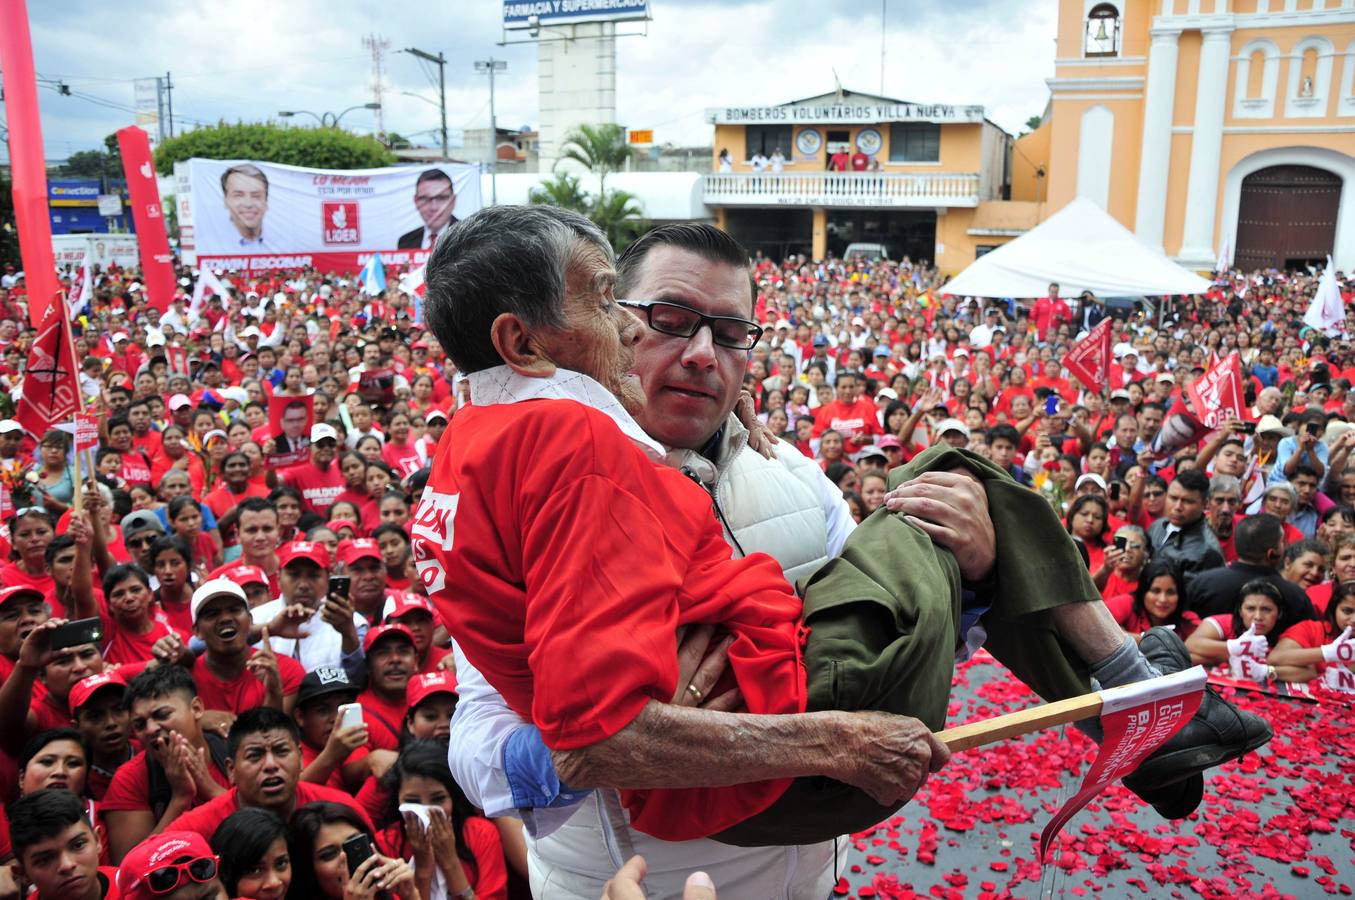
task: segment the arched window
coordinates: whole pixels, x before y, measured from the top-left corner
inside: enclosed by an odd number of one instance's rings
[[[1248,82],[1245,96],[1249,99],[1261,98],[1263,94],[1263,88],[1266,59],[1266,55],[1263,49],[1257,49],[1251,54],[1248,72]]]
[[[1120,16],[1116,7],[1107,3],[1101,3],[1092,8],[1088,14],[1084,39],[1084,55],[1088,57],[1118,56],[1120,34]]]
[[[1296,87],[1297,96],[1306,98],[1315,96],[1315,81],[1317,70],[1318,50],[1314,47],[1309,47],[1304,51],[1301,59],[1300,78]]]

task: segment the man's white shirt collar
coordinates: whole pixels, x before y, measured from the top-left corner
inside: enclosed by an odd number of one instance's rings
[[[502,365],[468,374],[472,403],[477,406],[485,406],[514,403],[537,399],[562,399],[573,400],[601,412],[613,420],[621,431],[656,461],[663,461],[668,452],[662,445],[647,435],[614,395],[591,377],[571,370],[559,369],[551,377],[541,378],[521,375],[506,365]]]

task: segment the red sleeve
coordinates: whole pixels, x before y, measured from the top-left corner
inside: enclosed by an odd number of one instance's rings
[[[829,410],[834,404],[828,403],[820,406],[812,411],[815,422],[812,432],[812,437],[820,437],[827,428],[832,416]]]
[[[296,694],[305,675],[305,670],[298,661],[289,656],[277,656],[279,668],[279,673],[284,697]]]
[[[135,755],[127,762],[120,766],[114,774],[100,806],[104,812],[115,811],[150,810],[148,775],[144,752]]]
[[[556,485],[538,510],[523,510],[523,554],[527,604],[523,642],[531,651],[528,661],[534,681],[532,717],[548,747],[573,750],[605,739],[627,726],[650,700],[669,701],[676,684],[677,592],[682,588],[685,569],[665,531],[664,518],[607,476],[590,473]],[[589,444],[603,453],[613,442],[593,441]],[[614,460],[622,470],[635,464],[633,458]],[[594,471],[607,471],[608,460],[598,460]],[[642,572],[633,564],[636,559],[647,560]],[[578,510],[595,510],[598,514],[578,515]]]
[[[385,792],[381,789],[379,781],[373,777],[368,777],[353,798],[368,817],[372,819],[379,818],[385,805],[387,798]]]
[[[1120,594],[1105,599],[1105,603],[1117,624],[1123,628],[1132,615],[1133,596],[1129,594]]]
[[[1296,624],[1285,631],[1280,637],[1289,639],[1305,648],[1320,648],[1327,640],[1325,622],[1321,620],[1308,620]]]
[[[356,801],[354,796],[332,788],[308,782],[297,782],[297,807],[313,802],[324,801],[338,803],[348,807],[358,813],[366,826],[375,835],[376,830],[372,822],[372,818],[362,804]]]
[[[475,859],[475,875],[471,883],[476,896],[485,900],[507,900],[507,877],[505,860],[500,836],[497,827],[485,818],[473,816],[466,819],[463,826],[463,840]]]

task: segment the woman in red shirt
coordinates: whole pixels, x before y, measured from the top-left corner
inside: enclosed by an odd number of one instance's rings
[[[1139,587],[1143,569],[1148,559],[1147,538],[1143,529],[1135,525],[1124,525],[1115,531],[1112,546],[1105,549],[1102,566],[1093,573],[1093,580],[1100,590],[1103,599],[1135,593]]]
[[[1073,500],[1066,517],[1065,524],[1068,532],[1086,547],[1089,558],[1089,571],[1096,571],[1102,567],[1105,549],[1105,533],[1108,516],[1108,507],[1104,498],[1094,494],[1085,494]]]
[[[1121,594],[1106,599],[1106,605],[1122,629],[1137,640],[1151,627],[1172,626],[1183,642],[1194,632],[1200,621],[1194,612],[1184,611],[1185,584],[1179,570],[1166,559],[1150,562],[1144,569],[1134,592]]]
[[[1229,659],[1227,642],[1245,633],[1251,627],[1257,635],[1266,637],[1268,645],[1273,648],[1279,636],[1276,630],[1283,601],[1278,589],[1268,582],[1257,579],[1247,583],[1240,589],[1237,603],[1232,613],[1208,616],[1186,642],[1194,663],[1207,666],[1227,664]]]
[[[46,560],[46,549],[55,537],[55,521],[51,514],[41,507],[29,507],[18,511],[9,521],[11,553],[12,561],[0,567],[0,587],[11,587],[19,585],[30,585],[44,595],[55,592],[55,585]]]
[[[475,897],[487,900],[507,900],[507,875],[503,849],[497,826],[476,814],[449,772],[445,744],[439,741],[417,741],[402,750],[398,759],[382,780],[388,796],[383,840],[394,856],[411,860],[421,896],[469,896],[469,888]],[[400,813],[398,807],[404,804],[421,804],[429,817],[427,826],[415,813]]]
[[[161,452],[156,455],[151,464],[151,478],[153,484],[159,484],[166,473],[172,469],[180,469],[188,473],[191,483],[193,497],[203,497],[206,481],[206,473],[201,458],[191,450],[187,443],[184,430],[174,425],[169,425],[161,433],[162,443]]]
[[[1283,680],[1294,682],[1311,680],[1318,677],[1328,665],[1323,653],[1323,646],[1334,642],[1349,629],[1355,626],[1355,582],[1342,582],[1333,592],[1322,619],[1301,622],[1284,631],[1267,660],[1276,667],[1278,676]],[[1347,668],[1355,668],[1351,663],[1346,662]]]
[[[154,609],[148,575],[137,565],[118,565],[109,570],[102,581],[106,603],[99,609],[105,636],[104,658],[106,663],[119,664],[141,663],[153,657],[152,649],[157,641],[171,633],[171,627],[162,619],[157,617],[158,610]]]
[[[394,471],[399,479],[403,479],[428,463],[427,457],[421,453],[421,446],[416,442],[410,440],[411,425],[409,416],[403,412],[397,411],[392,414],[388,423],[388,439],[381,451],[382,458]]]
[[[191,496],[179,496],[170,501],[167,510],[167,519],[172,533],[183,539],[192,552],[192,563],[193,567],[208,571],[221,564],[221,555],[210,535],[202,530],[203,517],[198,501]]]

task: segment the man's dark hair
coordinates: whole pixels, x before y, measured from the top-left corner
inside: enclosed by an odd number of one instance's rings
[[[614,256],[605,236],[591,221],[577,213],[550,206],[490,206],[453,225],[439,241],[427,262],[424,316],[428,327],[458,369],[467,374],[504,364],[490,337],[491,325],[500,314],[514,314],[530,327],[562,327],[567,273],[583,246],[601,252],[610,263]]]
[[[238,450],[229,452],[222,459],[220,466],[220,471],[224,474],[227,464],[236,459],[244,460],[247,465],[250,463],[249,457],[244,453]]]
[[[123,384],[113,386],[108,389],[110,396],[114,394],[124,394],[131,398],[133,392]]]
[[[53,561],[60,552],[74,545],[74,539],[68,534],[63,534],[54,538],[48,545],[44,553],[45,561],[50,570]]]
[[[1016,428],[1009,424],[1004,423],[993,426],[986,435],[987,443],[991,446],[996,440],[1007,440],[1015,446],[1020,446],[1020,434]]]
[[[128,418],[124,415],[115,415],[108,420],[107,429],[110,434],[115,428],[122,427],[127,427],[130,432],[131,428]]]
[[[302,400],[298,399],[287,402],[283,410],[284,415],[287,412],[298,408],[308,412],[310,408],[308,404]]]
[[[249,709],[241,713],[231,726],[227,738],[227,753],[229,757],[234,758],[241,742],[248,736],[276,730],[286,731],[299,745],[301,732],[292,717],[274,707],[262,706]]]
[[[617,260],[618,283],[617,291],[627,296],[634,287],[645,259],[651,250],[661,246],[668,246],[689,252],[707,261],[748,270],[750,254],[740,243],[726,232],[710,224],[694,222],[669,223],[652,229],[630,245]],[[757,290],[750,271],[749,279],[750,289],[749,311],[753,308]]]
[[[422,171],[416,180],[415,188],[416,192],[419,186],[429,181],[439,180],[443,180],[447,182],[449,186],[453,186],[453,181],[449,174],[440,169],[434,168]]]
[[[197,695],[197,686],[190,671],[178,665],[166,665],[144,670],[130,681],[124,696],[124,709],[130,711],[135,701],[162,698],[177,694],[190,703]]]
[[[845,380],[854,380],[858,377],[855,372],[845,369],[841,369],[835,374],[834,383],[835,386],[839,385]]]
[[[238,514],[241,515],[246,512],[272,512],[276,517],[277,511],[270,499],[259,497],[249,497],[239,503],[237,507]]]
[[[6,808],[9,825],[11,847],[16,857],[22,864],[24,852],[37,843],[55,837],[71,826],[81,822],[87,822],[85,803],[68,789],[51,788],[37,791],[20,797]]]
[[[1263,513],[1243,518],[1233,529],[1233,544],[1239,560],[1251,563],[1258,563],[1264,560],[1266,553],[1278,546],[1283,538],[1283,522],[1273,515]]]
[[[1289,479],[1291,483],[1299,476],[1307,476],[1311,477],[1316,481],[1320,480],[1317,472],[1309,463],[1298,463],[1295,468]]]
[[[1144,401],[1139,408],[1139,413],[1146,409],[1153,409],[1165,415],[1166,407],[1162,404],[1156,401]]]
[[[1144,488],[1152,487],[1157,488],[1166,489],[1167,485],[1166,479],[1160,475],[1154,474],[1146,477],[1144,481]]]
[[[139,398],[131,401],[126,409],[129,411],[138,407],[145,407],[149,411],[149,402],[144,398]]]
[[[240,163],[224,170],[220,178],[223,195],[226,191],[228,178],[235,173],[262,181],[265,188],[265,197],[268,197],[269,185],[268,178],[260,168],[252,163]]]
[[[1177,474],[1174,481],[1188,491],[1197,492],[1203,501],[1207,496],[1209,489],[1209,477],[1198,469],[1188,469]]]
[[[1285,550],[1283,560],[1286,567],[1307,553],[1316,553],[1325,558],[1331,553],[1330,548],[1325,542],[1315,539],[1303,539],[1288,546]]]

